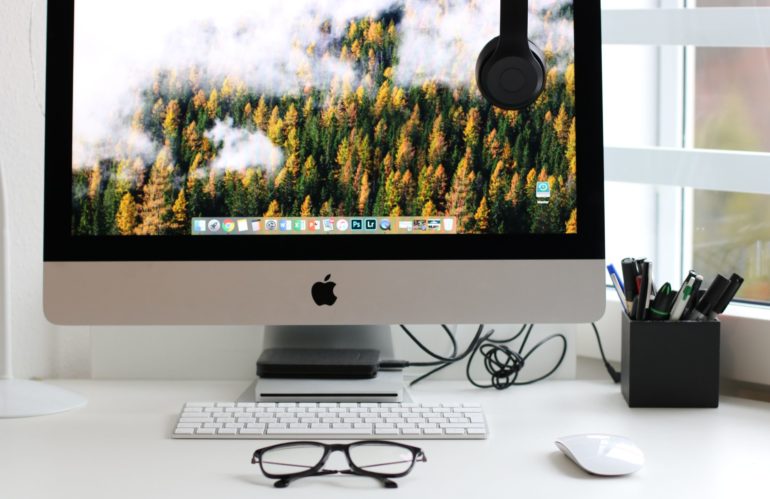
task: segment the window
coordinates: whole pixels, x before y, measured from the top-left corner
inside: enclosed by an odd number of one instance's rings
[[[717,273],[742,275],[747,279],[739,298],[770,305],[770,99],[766,98],[770,80],[770,0],[635,0],[632,6],[621,0],[605,0],[605,98],[607,158],[608,259],[617,263],[623,256],[648,256],[658,262],[657,280],[678,283],[691,267],[710,278]]]

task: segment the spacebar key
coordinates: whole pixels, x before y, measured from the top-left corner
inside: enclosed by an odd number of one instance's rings
[[[274,429],[268,429],[266,433],[270,435],[307,435],[312,436],[316,435],[320,436],[327,435],[371,435],[372,431],[369,429],[357,429],[353,428],[345,429],[309,429],[287,428],[285,429],[278,428]]]

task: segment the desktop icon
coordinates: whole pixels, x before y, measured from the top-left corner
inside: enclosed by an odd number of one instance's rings
[[[292,222],[289,220],[281,220],[279,223],[279,227],[281,232],[288,232],[292,231]]]
[[[267,220],[265,223],[266,230],[269,231],[276,231],[278,228],[278,222],[275,220]]]
[[[257,220],[255,220],[251,222],[252,232],[260,232],[261,230],[261,221]]]
[[[453,232],[455,229],[455,220],[452,218],[446,218],[448,219],[444,219],[444,230],[447,232]]]
[[[415,230],[423,232],[427,231],[428,228],[426,220],[415,220],[414,223]]]
[[[303,232],[307,230],[307,222],[304,220],[294,220],[293,225],[293,230],[299,232]]]
[[[242,219],[237,221],[238,232],[242,232],[241,233],[250,231],[249,230],[249,225],[247,220]]]
[[[377,228],[377,220],[375,219],[366,219],[364,222],[366,232],[367,231],[375,231]]]
[[[551,188],[549,182],[538,182],[536,188],[536,197],[539,199],[549,199],[551,196]]]
[[[403,231],[412,232],[414,225],[412,221],[411,220],[407,221],[401,220],[403,221],[399,221],[399,230]]]
[[[205,220],[199,219],[194,221],[194,232],[198,233],[202,233],[207,231],[207,225]]]
[[[351,221],[351,230],[355,231],[359,231],[363,230],[363,220],[359,219],[355,219]]]
[[[430,219],[432,220],[428,220],[428,229],[432,231],[440,231],[441,229],[441,220],[435,219]]]
[[[350,226],[349,222],[345,219],[341,219],[339,220],[338,220],[336,225],[337,229],[341,232],[344,232],[348,230]]]
[[[321,225],[321,221],[319,220],[310,220],[308,226],[309,231],[314,232],[320,232],[322,228]]]
[[[332,232],[334,229],[334,220],[328,219],[324,219],[323,222],[323,228],[324,232]]]
[[[223,222],[222,226],[225,233],[230,233],[234,232],[236,228],[236,224],[233,220],[229,219],[227,219]]]
[[[388,219],[384,219],[380,221],[380,229],[383,231],[390,231],[392,227],[391,221]]]
[[[221,223],[217,220],[210,220],[208,223],[208,228],[210,232],[219,232],[221,228]]]

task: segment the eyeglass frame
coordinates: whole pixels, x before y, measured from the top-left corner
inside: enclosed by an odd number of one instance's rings
[[[381,481],[386,488],[395,488],[399,487],[392,479],[403,478],[411,472],[417,462],[428,462],[423,449],[396,442],[381,440],[366,440],[344,444],[326,444],[321,442],[307,441],[300,441],[283,443],[259,449],[254,452],[251,463],[260,465],[261,472],[268,478],[278,480],[274,485],[277,488],[287,488],[291,482],[304,478],[337,474],[346,474],[373,478]],[[412,456],[412,462],[406,471],[399,473],[380,473],[368,471],[356,466],[350,455],[350,448],[367,445],[385,445],[402,448],[411,452]],[[318,463],[310,469],[295,474],[277,475],[266,472],[262,462],[262,457],[265,453],[281,448],[297,447],[303,445],[323,448],[324,452]],[[345,456],[350,467],[349,470],[323,470],[329,458],[335,452],[342,452]]]

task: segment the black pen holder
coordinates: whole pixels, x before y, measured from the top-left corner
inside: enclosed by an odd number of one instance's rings
[[[623,395],[630,407],[716,408],[719,404],[720,357],[720,321],[705,322],[683,321],[633,321],[623,313],[622,326],[622,363],[621,386]]]

